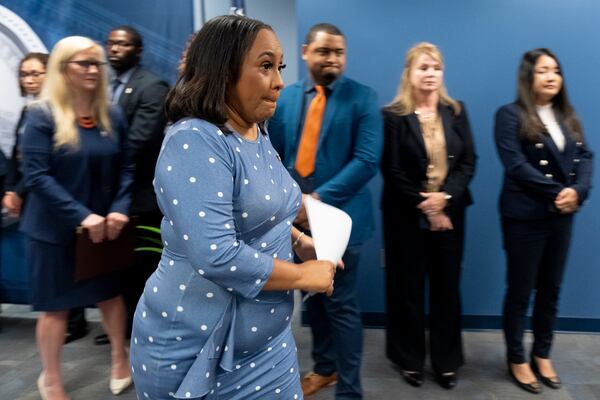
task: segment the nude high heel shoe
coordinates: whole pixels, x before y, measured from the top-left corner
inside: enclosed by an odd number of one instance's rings
[[[112,394],[116,396],[120,394],[128,388],[132,383],[132,377],[130,376],[128,377],[119,379],[115,378],[111,378],[110,381],[109,387]]]
[[[39,376],[37,380],[37,387],[40,394],[40,396],[42,400],[46,400],[48,399],[48,395],[45,386],[45,375],[43,371]],[[67,400],[70,400],[70,398],[66,397]]]
[[[44,385],[44,374],[42,371],[39,376],[37,380],[37,387],[40,394],[41,399],[43,400],[47,400],[47,396],[46,391]]]

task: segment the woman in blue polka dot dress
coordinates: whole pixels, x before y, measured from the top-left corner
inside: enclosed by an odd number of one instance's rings
[[[140,399],[301,399],[296,349],[290,326],[293,304],[293,289],[332,293],[335,266],[329,262],[313,260],[294,265],[292,247],[303,260],[315,257],[312,241],[291,226],[302,199],[300,191],[281,163],[261,124],[274,113],[276,101],[283,86],[280,71],[283,67],[281,46],[271,28],[259,21],[237,16],[224,16],[208,21],[192,42],[183,74],[167,99],[167,113],[173,125],[168,129],[156,167],[155,190],[164,217],[161,227],[164,249],[161,261],[156,271],[148,280],[135,314],[131,347],[131,363],[137,394]]]

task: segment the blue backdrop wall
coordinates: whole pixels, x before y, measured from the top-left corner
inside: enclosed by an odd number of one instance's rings
[[[522,53],[536,47],[548,47],[555,51],[562,62],[566,81],[572,101],[582,120],[592,149],[600,153],[600,116],[597,95],[600,85],[600,54],[597,50],[597,39],[600,35],[600,28],[597,17],[600,13],[600,3],[594,0],[514,0],[496,1],[462,0],[451,1],[441,0],[406,1],[381,0],[369,2],[361,0],[304,0],[297,3],[298,39],[302,39],[311,25],[320,22],[330,22],[338,25],[347,37],[348,50],[347,75],[376,88],[381,106],[392,100],[398,85],[405,52],[414,44],[421,41],[429,41],[439,45],[446,58],[446,82],[451,95],[466,102],[474,132],[479,159],[477,172],[472,186],[476,203],[469,211],[462,284],[465,325],[469,327],[498,327],[503,297],[505,262],[501,241],[497,201],[502,173],[492,140],[493,114],[499,106],[514,99],[516,90],[516,69]],[[561,299],[559,329],[600,330],[600,271],[597,254],[600,232],[600,209],[599,194],[596,190],[578,216]],[[381,224],[375,236],[366,246],[360,271],[360,302],[368,321],[380,323],[384,306]],[[378,176],[372,183],[376,203],[379,199],[381,180]],[[307,72],[302,64],[299,69],[303,77]],[[599,187],[597,173],[593,184]]]
[[[466,102],[470,115],[479,155],[478,171],[472,186],[476,203],[469,211],[463,281],[463,303],[468,327],[497,327],[504,288],[504,256],[501,247],[497,200],[500,184],[501,170],[492,141],[493,114],[496,108],[514,98],[516,70],[521,53],[531,48],[545,46],[555,50],[562,62],[571,98],[584,124],[591,147],[600,152],[600,140],[596,131],[600,125],[600,115],[595,95],[600,85],[597,67],[600,63],[600,52],[595,51],[600,31],[596,16],[600,15],[600,4],[593,0],[507,0],[500,2],[469,0],[446,1],[442,0],[405,1],[379,0],[368,2],[357,0],[304,0],[295,3],[299,42],[312,24],[325,21],[337,24],[346,34],[349,48],[347,75],[376,88],[381,106],[390,101],[395,93],[406,50],[414,43],[425,40],[439,44],[446,57],[446,80],[451,95]],[[138,2],[115,0],[58,0],[51,2],[39,0],[0,0],[0,4],[12,10],[27,21],[49,49],[63,36],[75,34],[85,35],[103,41],[111,27],[124,23],[136,25],[146,40],[144,62],[158,74],[173,80],[177,60],[192,26],[192,1],[149,0],[144,1],[142,11]],[[578,216],[560,308],[561,326],[568,329],[600,330],[600,270],[595,252],[600,234],[598,194],[593,191],[589,202]],[[377,227],[375,236],[365,247],[361,269],[360,299],[363,310],[373,323],[381,322],[383,308],[383,267],[381,227]],[[381,182],[378,176],[371,184],[377,205]],[[295,48],[284,48],[287,55],[299,51],[300,43]],[[306,74],[304,65],[299,61],[298,69],[301,76]],[[252,17],[261,18],[259,10],[254,10]],[[593,181],[598,186],[598,176]]]

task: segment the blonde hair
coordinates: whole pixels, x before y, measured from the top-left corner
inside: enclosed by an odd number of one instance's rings
[[[97,52],[101,62],[106,62],[106,57],[102,47],[87,37],[77,36],[71,36],[61,39],[54,47],[49,58],[46,73],[46,78],[40,96],[40,102],[49,105],[55,125],[54,144],[55,148],[66,146],[76,150],[79,146],[79,134],[77,126],[77,119],[71,99],[69,84],[65,76],[65,71],[68,61],[81,51],[92,49]],[[107,90],[108,77],[106,68],[100,68],[99,81],[93,97],[92,107],[100,129],[108,133],[112,131],[109,114],[109,106]]]
[[[404,66],[399,87],[397,94],[391,103],[386,108],[392,112],[402,116],[410,114],[415,111],[415,104],[413,90],[410,80],[410,73],[412,68],[419,57],[424,54],[429,56],[438,62],[443,66],[443,57],[438,47],[433,44],[426,42],[422,42],[415,45],[406,53]],[[452,107],[456,115],[460,114],[461,110],[460,103],[449,96],[443,80],[442,81],[438,90],[439,98],[441,103]]]

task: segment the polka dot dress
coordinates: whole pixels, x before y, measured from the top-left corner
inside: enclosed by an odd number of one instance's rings
[[[136,310],[131,342],[131,362],[136,391],[140,399],[301,399],[295,343],[289,326],[294,302],[292,291],[274,292],[261,290],[271,274],[275,258],[292,261],[290,230],[300,199],[300,192],[281,163],[267,136],[261,134],[254,142],[246,140],[236,133],[225,134],[212,124],[196,119],[184,119],[168,129],[156,168],[154,185],[160,207],[164,215],[161,230],[164,248],[160,264],[148,281]]]

